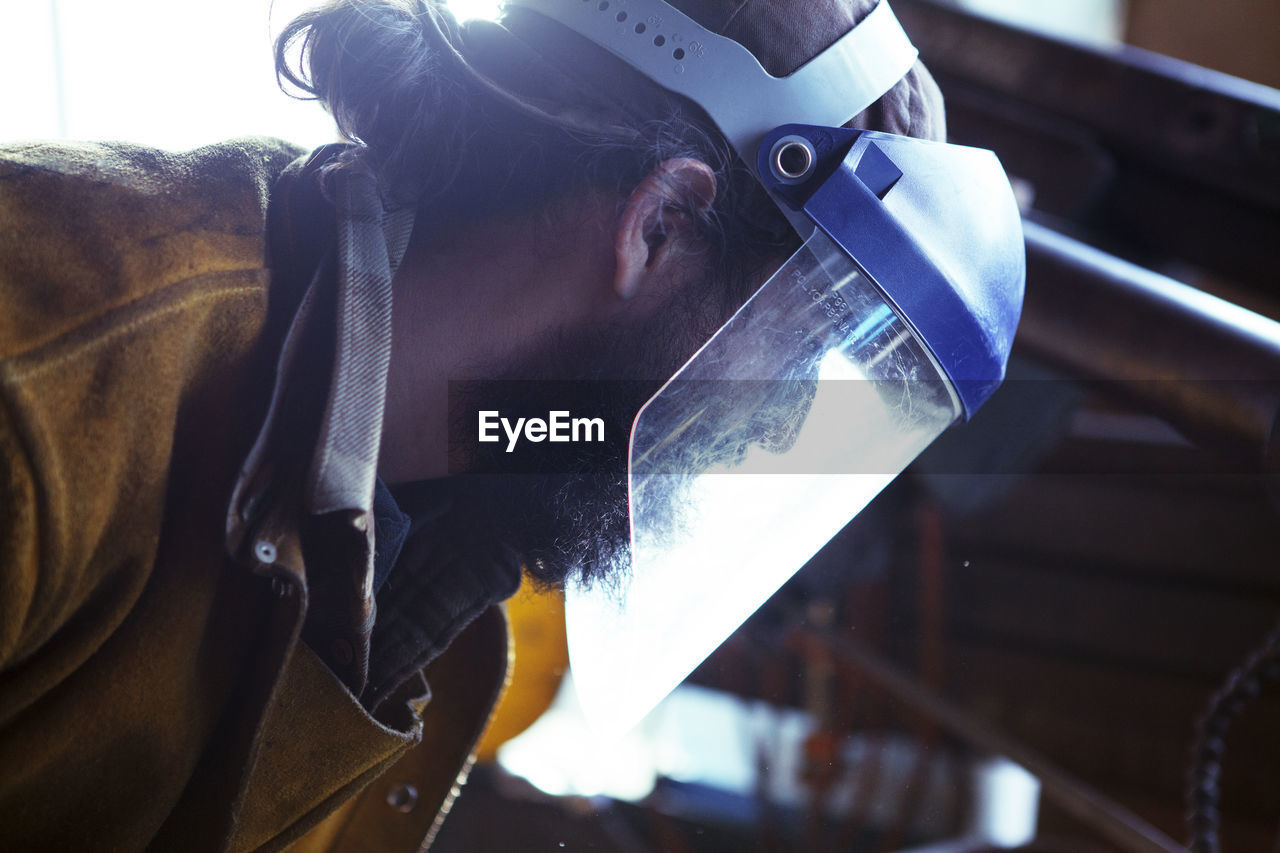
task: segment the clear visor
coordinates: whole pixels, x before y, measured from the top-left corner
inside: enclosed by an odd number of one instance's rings
[[[566,618],[572,665],[583,709],[596,728],[621,731],[635,724],[833,536],[960,414],[954,391],[923,344],[842,249],[819,230],[792,257],[640,411],[632,428],[630,451],[631,572],[612,585],[572,586],[566,591]]]

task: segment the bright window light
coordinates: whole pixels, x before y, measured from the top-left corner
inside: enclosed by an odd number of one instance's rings
[[[974,773],[974,809],[971,829],[973,834],[1001,847],[1017,848],[1027,844],[1036,837],[1041,785],[1039,780],[1021,767],[1006,759],[993,758],[977,766]]]
[[[551,707],[529,729],[498,748],[498,764],[551,795],[602,796],[635,802],[649,795],[660,777],[713,790],[737,799],[749,813],[762,793],[772,806],[799,811],[810,807],[812,792],[804,780],[804,742],[815,730],[815,719],[805,711],[779,707],[690,684],[681,685],[636,727],[617,736],[595,731],[583,717],[569,673]],[[871,733],[852,734],[843,744],[842,771],[827,794],[825,806],[832,819],[857,814],[873,825],[888,826],[897,821],[911,802],[907,789],[918,783],[911,831],[923,838],[936,838],[951,831],[957,810],[968,809],[964,821],[966,836],[1000,846],[1018,847],[1036,837],[1040,781],[1005,758],[986,758],[970,764],[942,751],[922,756],[920,743],[903,734]],[[921,758],[928,760],[926,775],[919,776]],[[875,764],[874,776],[867,776],[867,761]],[[873,788],[866,788],[866,778],[878,780]],[[958,792],[963,789],[973,792],[962,800]]]
[[[447,0],[447,5],[459,21],[474,19],[496,20],[500,11],[501,0]]]
[[[589,797],[603,795],[622,800],[639,801],[653,790],[657,774],[648,733],[641,727],[619,736],[601,735],[588,726],[576,699],[571,673],[565,677],[553,704],[528,730],[498,748],[498,761],[508,771],[521,776],[543,791],[556,796],[576,795]]]
[[[1032,4],[1024,0],[960,0],[960,5],[973,11],[1029,29],[1072,40],[1101,45],[1117,44],[1123,40],[1126,6],[1126,0],[1040,0]]]
[[[271,37],[298,13],[315,4],[309,0],[221,0],[216,4],[176,3],[171,0],[124,0],[107,4],[96,0],[28,0],[15,5],[0,32],[0,74],[8,83],[0,88],[0,140],[51,138],[123,140],[179,150],[242,135],[278,136],[310,148],[335,139],[332,121],[316,103],[289,98],[280,91],[274,77]]]
[[[274,74],[271,40],[296,15],[319,4],[319,0],[220,0],[215,4],[174,2],[170,0],[25,0],[7,11],[0,33],[0,97],[0,142],[35,139],[123,140],[173,149],[185,149],[238,136],[253,135],[277,136],[310,148],[337,139],[332,121],[316,102],[293,99],[280,92]],[[453,0],[449,5],[460,20],[497,17],[500,0]]]

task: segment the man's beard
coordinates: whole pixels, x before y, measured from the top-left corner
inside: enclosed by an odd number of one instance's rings
[[[526,575],[545,587],[560,587],[567,581],[586,584],[613,583],[622,578],[630,567],[630,526],[625,463],[618,474],[552,474],[534,475],[506,474],[471,474],[459,476],[454,493],[456,510],[470,515],[477,543],[482,550],[503,559],[518,561]]]
[[[587,332],[551,341],[498,380],[450,384],[450,465],[461,470],[453,479],[454,519],[471,530],[470,539],[492,556],[520,561],[527,575],[544,586],[562,586],[565,582],[617,584],[630,567],[631,532],[628,499],[628,460],[630,429],[638,411],[713,330],[688,323],[672,324],[671,315],[700,316],[691,312],[671,309],[642,323]],[[515,416],[547,417],[549,412],[561,411],[605,421],[603,442],[561,444],[520,441],[517,454],[507,454],[508,437],[500,429],[497,443],[477,443],[477,411],[497,411],[514,422]],[[704,307],[703,315],[718,316]]]

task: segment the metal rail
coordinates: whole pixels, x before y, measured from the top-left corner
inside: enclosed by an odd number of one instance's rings
[[[1280,473],[1280,323],[1113,256],[1034,223],[1025,222],[1028,257],[1028,287],[1017,341],[1021,350],[1064,369],[1078,378],[1104,380],[1109,388],[1118,389],[1142,407],[1164,417],[1188,436],[1239,464],[1243,472]]]
[[[1148,266],[1177,260],[1249,289],[1280,305],[1280,98],[1280,91],[1128,46],[1103,49],[1058,40],[966,13],[941,0],[894,0],[899,17],[946,96],[951,141],[995,149],[1009,173],[1033,188],[1035,209],[1095,244]]]
[[[802,641],[820,644],[843,665],[853,668],[901,701],[982,750],[1007,757],[1040,779],[1044,793],[1066,811],[1095,829],[1113,843],[1133,853],[1186,853],[1186,848],[1124,807],[1062,770],[1058,766],[933,692],[923,687],[896,666],[857,641],[831,632],[804,628],[796,631]]]

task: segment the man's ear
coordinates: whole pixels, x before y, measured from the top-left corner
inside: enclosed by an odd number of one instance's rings
[[[689,158],[675,158],[664,161],[646,175],[629,197],[619,218],[615,240],[616,266],[614,289],[619,298],[627,299],[641,291],[647,277],[660,273],[664,264],[673,257],[673,247],[695,238],[695,218],[711,208],[716,193],[716,180],[713,170],[704,162]]]

